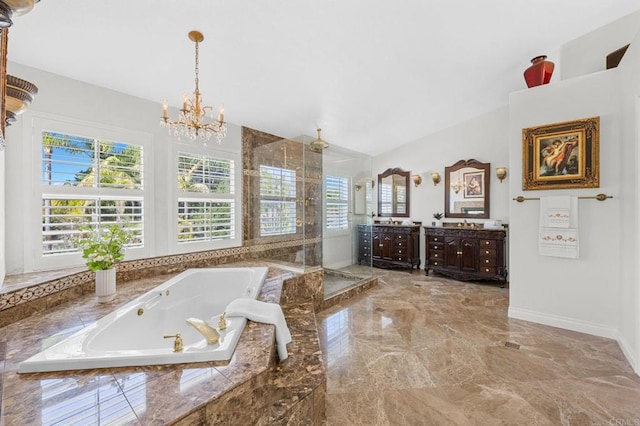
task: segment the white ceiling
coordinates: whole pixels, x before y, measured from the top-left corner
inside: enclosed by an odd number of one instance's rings
[[[507,104],[509,92],[526,88],[522,74],[532,57],[544,53],[557,62],[560,45],[638,9],[638,0],[392,0],[265,0],[259,1],[179,0],[42,0],[27,14],[16,18],[10,31],[9,60],[158,102],[159,115],[163,98],[178,108],[184,92],[193,92],[194,44],[187,37],[189,30],[198,29],[206,36],[200,47],[200,88],[206,103],[216,105],[225,102],[227,121],[286,137],[315,134],[316,127],[321,127],[323,138],[332,144],[375,155]]]

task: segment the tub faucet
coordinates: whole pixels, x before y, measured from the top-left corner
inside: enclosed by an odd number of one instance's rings
[[[210,326],[202,320],[195,318],[188,318],[186,321],[187,324],[192,326],[200,333],[204,336],[206,340],[208,345],[212,345],[217,343],[220,336],[216,329]]]

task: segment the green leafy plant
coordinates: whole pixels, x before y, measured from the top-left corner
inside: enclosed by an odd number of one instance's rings
[[[79,241],[79,245],[83,251],[82,257],[88,260],[86,263],[88,268],[93,271],[113,269],[114,264],[121,262],[124,258],[124,245],[131,241],[133,236],[131,232],[119,224],[113,224],[100,230],[90,229],[83,229],[83,236]]]
[[[440,213],[438,212],[433,214],[433,218],[437,219],[435,220],[440,220],[444,217],[443,213]]]

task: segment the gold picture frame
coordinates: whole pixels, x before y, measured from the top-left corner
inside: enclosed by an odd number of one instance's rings
[[[571,121],[522,129],[523,147],[523,190],[561,189],[566,188],[599,188],[599,117],[592,117]]]

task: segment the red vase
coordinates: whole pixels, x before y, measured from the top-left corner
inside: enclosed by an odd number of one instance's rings
[[[531,59],[532,65],[524,71],[524,77],[529,88],[549,83],[554,69],[554,63],[546,60],[547,56],[545,55],[541,55]]]

